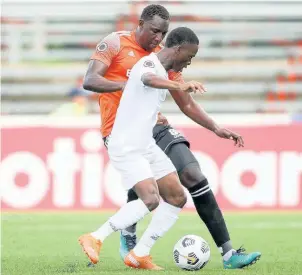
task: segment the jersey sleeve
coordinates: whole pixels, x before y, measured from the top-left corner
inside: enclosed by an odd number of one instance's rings
[[[168,74],[169,80],[175,81],[179,83],[183,83],[185,82],[183,78],[182,73],[180,72],[169,71]]]
[[[92,55],[90,59],[94,60],[98,60],[102,62],[108,66],[112,63],[113,58],[119,53],[120,47],[120,36],[114,33],[112,33],[106,37],[97,44],[95,51]]]
[[[142,63],[141,65],[140,72],[140,79],[144,74],[148,73],[151,73],[156,74],[157,71],[155,65],[154,61],[151,59],[146,58]]]

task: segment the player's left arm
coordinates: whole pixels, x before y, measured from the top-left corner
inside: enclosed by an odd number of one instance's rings
[[[213,132],[218,136],[222,138],[230,139],[234,140],[235,144],[239,147],[243,147],[244,143],[243,139],[240,135],[225,128],[220,127],[207,113],[193,98],[190,94],[179,90],[171,92],[172,97],[183,113],[195,122],[205,128]],[[169,78],[175,81],[183,82],[183,79],[180,73],[172,75],[169,75]]]

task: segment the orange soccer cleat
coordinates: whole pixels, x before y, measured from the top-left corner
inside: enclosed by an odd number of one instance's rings
[[[85,234],[80,237],[78,241],[82,247],[83,250],[93,264],[94,264],[98,263],[99,259],[99,255],[102,244],[102,242],[101,241],[96,239],[92,236],[89,234]]]
[[[133,250],[131,250],[124,260],[125,265],[129,266],[129,267],[141,269],[152,270],[163,270],[163,269],[152,262],[152,258],[150,255],[142,257],[139,257],[134,254]]]

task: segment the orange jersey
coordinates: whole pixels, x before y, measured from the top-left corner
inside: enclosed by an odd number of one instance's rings
[[[108,67],[107,71],[104,77],[110,81],[125,82],[127,81],[132,68],[141,58],[150,54],[150,52],[145,51],[136,41],[135,36],[135,32],[123,31],[112,33],[106,37],[97,45],[96,49],[91,58],[91,59],[100,61],[107,65]],[[114,122],[122,93],[122,91],[115,91],[117,92],[103,93],[99,94],[99,102],[102,125],[101,126],[101,132],[104,137],[108,136],[111,132]],[[181,82],[183,81],[181,73],[177,73],[170,71],[168,77],[172,80]],[[153,51],[157,52],[162,48],[159,46]]]

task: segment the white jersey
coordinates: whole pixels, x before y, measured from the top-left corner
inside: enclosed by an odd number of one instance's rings
[[[114,124],[108,144],[108,150],[116,155],[117,154],[122,154],[126,152],[141,151],[146,149],[151,144],[155,142],[152,135],[152,131],[157,121],[157,116],[162,103],[166,97],[167,90],[163,89],[158,89],[145,86],[141,80],[142,75],[149,72],[168,79],[168,75],[155,53],[152,53],[148,56],[144,57],[137,62],[132,69],[127,83],[123,92],[117,112]]]

